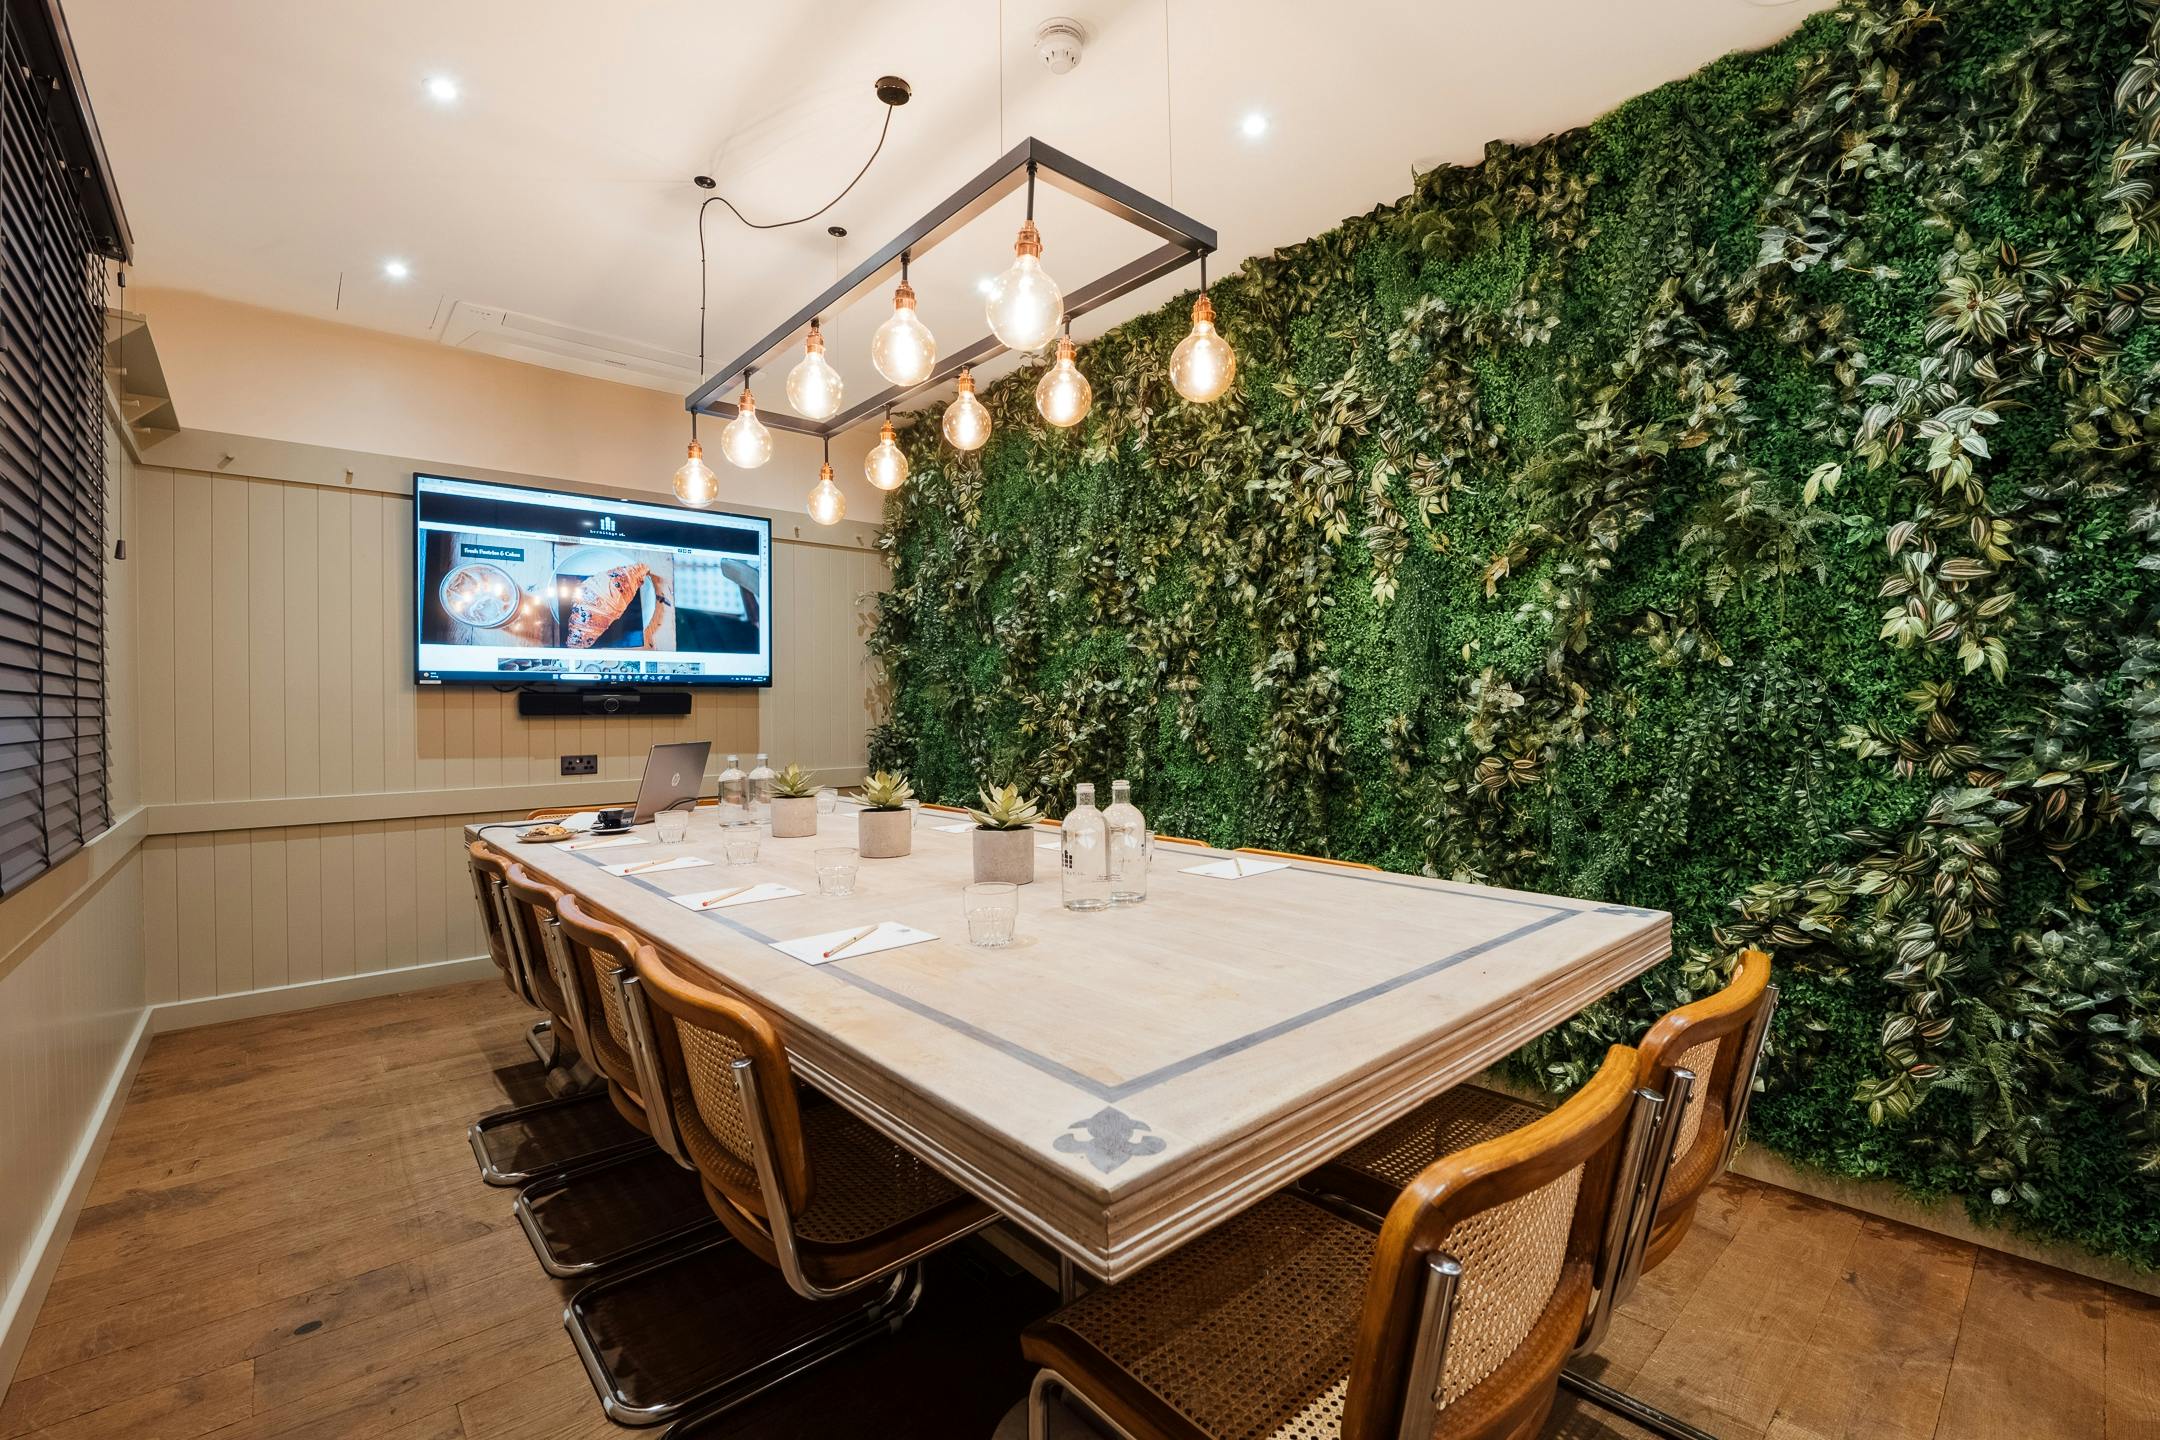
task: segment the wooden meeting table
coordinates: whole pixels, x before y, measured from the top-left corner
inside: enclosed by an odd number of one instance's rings
[[[1668,955],[1671,917],[1662,912],[1303,861],[1223,879],[1186,873],[1230,853],[1174,841],[1157,845],[1145,904],[1084,913],[1061,908],[1057,850],[1038,849],[1037,883],[1021,888],[1016,941],[996,950],[969,945],[960,895],[973,866],[965,813],[924,807],[907,858],[862,861],[851,896],[820,897],[812,853],[856,844],[857,812],[843,805],[812,838],[774,840],[763,826],[723,832],[714,809],[698,809],[683,844],[663,847],[646,824],[646,845],[582,850],[515,842],[515,830],[471,828],[531,871],[651,940],[682,973],[738,995],[775,1017],[799,1075],[1098,1278],[1120,1280],[1370,1135],[1409,1108],[1467,1079]],[[939,937],[923,943],[809,965],[771,943],[897,920]],[[693,912],[669,899],[756,882],[792,885],[802,895]],[[688,855],[712,865],[618,877],[602,867]],[[760,850],[751,866],[726,864],[722,834],[756,836]]]

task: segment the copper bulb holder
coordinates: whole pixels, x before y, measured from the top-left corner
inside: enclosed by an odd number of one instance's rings
[[[1069,336],[1061,336],[1055,354],[1055,359],[1060,362],[1074,359],[1076,355],[1076,349],[1074,343]]]
[[[826,462],[821,466],[820,483],[830,483],[834,481],[834,470],[830,463]]]
[[[1206,293],[1202,292],[1195,300],[1191,314],[1194,323],[1206,323],[1212,325],[1215,319],[1215,313],[1211,301]]]
[[[702,458],[703,453],[701,444],[695,440],[691,440],[688,445],[687,453],[689,458],[693,460]]]
[[[964,394],[973,393],[974,385],[971,368],[963,368],[956,377],[955,384],[957,393]]]
[[[1014,246],[1015,255],[1031,255],[1039,258],[1043,252],[1043,245],[1039,230],[1032,218],[1024,221],[1018,232]]]
[[[756,409],[756,403],[753,395],[746,385],[737,402],[738,412],[742,414],[753,414]]]
[[[814,318],[811,322],[806,340],[806,353],[822,353],[825,348],[825,342],[822,334],[820,321]]]
[[[881,442],[891,444],[896,442],[896,433],[889,419],[881,427],[880,438]]]
[[[894,310],[917,308],[917,298],[915,290],[907,280],[901,280],[894,291]]]

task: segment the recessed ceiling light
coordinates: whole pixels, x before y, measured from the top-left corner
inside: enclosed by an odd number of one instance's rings
[[[429,97],[441,104],[452,104],[460,98],[461,90],[457,82],[450,77],[438,75],[429,78],[426,82],[426,89]]]
[[[1269,119],[1263,112],[1253,111],[1247,113],[1240,122],[1240,129],[1243,135],[1251,140],[1263,137],[1269,129]]]
[[[395,281],[401,281],[409,277],[410,269],[406,262],[396,259],[384,261],[383,272],[386,277]]]

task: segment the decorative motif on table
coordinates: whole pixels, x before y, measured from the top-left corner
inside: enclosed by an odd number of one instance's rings
[[[1107,1174],[1133,1158],[1161,1154],[1168,1146],[1164,1139],[1151,1133],[1151,1127],[1130,1117],[1114,1107],[1107,1107],[1091,1117],[1073,1123],[1053,1143],[1053,1148],[1062,1153],[1083,1155],[1099,1172]]]

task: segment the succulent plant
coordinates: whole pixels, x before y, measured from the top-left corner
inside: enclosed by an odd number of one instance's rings
[[[863,782],[862,797],[865,808],[872,810],[895,810],[903,808],[915,796],[911,786],[903,774],[879,770]]]
[[[1036,797],[1023,797],[1016,785],[1009,784],[999,787],[979,790],[982,808],[968,807],[968,812],[980,828],[988,830],[1017,830],[1029,827],[1040,817]]]
[[[772,783],[772,793],[775,798],[812,798],[816,791],[816,781],[798,764],[790,764],[774,776]]]

